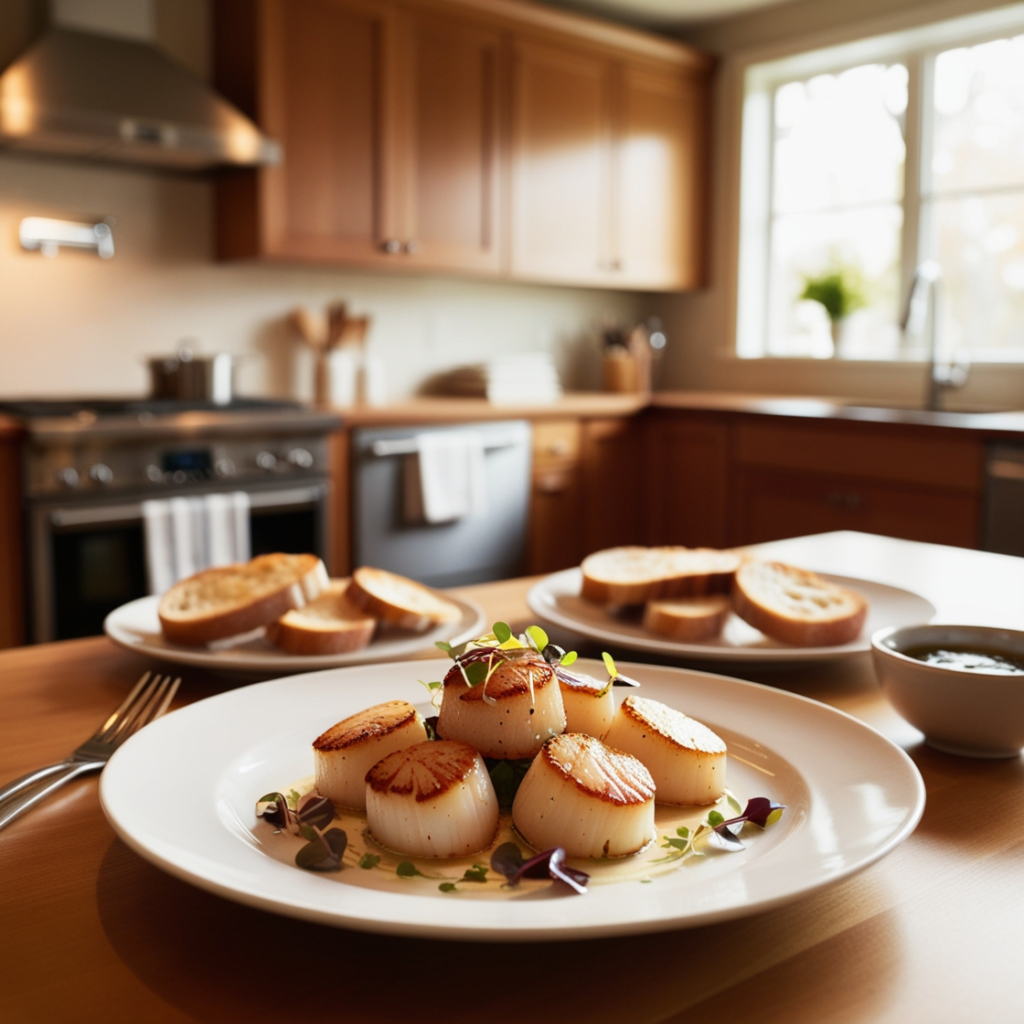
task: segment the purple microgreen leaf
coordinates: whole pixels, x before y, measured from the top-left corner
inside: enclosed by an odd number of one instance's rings
[[[746,848],[744,843],[726,827],[723,826],[719,828],[711,830],[708,834],[708,842],[712,845],[724,850],[731,852],[737,852]]]
[[[288,827],[290,814],[285,796],[280,793],[270,793],[257,800],[257,816],[280,828]],[[261,804],[266,804],[262,811],[259,809]]]
[[[785,809],[785,805],[778,804],[765,797],[756,797],[749,800],[742,816],[745,819],[762,828],[766,827],[781,816],[781,812]]]
[[[347,834],[341,829],[335,828],[321,834],[311,829],[313,838],[296,853],[295,863],[301,868],[318,871],[336,871],[341,869],[341,859],[347,845]]]
[[[330,800],[314,792],[310,792],[299,801],[296,810],[297,817],[302,824],[312,826],[318,829],[323,829],[330,825],[335,816],[334,806]]]
[[[491,855],[491,869],[507,878],[512,885],[518,880],[520,870],[523,864],[522,852],[514,842],[506,842],[497,847]]]
[[[426,731],[428,741],[433,741],[438,739],[437,726],[440,717],[436,715],[428,718],[424,719],[424,724]]]
[[[584,872],[568,867],[565,863],[566,854],[564,848],[555,847],[541,853],[523,863],[514,879],[510,879],[510,884],[515,885],[521,877],[536,878],[549,877],[563,882],[579,894],[585,893],[589,875]]]
[[[417,876],[422,876],[422,874],[411,861],[403,861],[398,864],[395,869],[398,876],[407,878]]]

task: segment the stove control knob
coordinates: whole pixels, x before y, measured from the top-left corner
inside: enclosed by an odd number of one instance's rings
[[[155,484],[163,482],[164,478],[164,474],[161,468],[155,464],[149,464],[146,468],[145,473],[147,478],[150,482]]]
[[[113,481],[114,475],[110,467],[103,463],[99,463],[92,466],[90,470],[90,476],[93,481],[102,485],[108,485]]]
[[[295,448],[288,452],[287,457],[287,461],[292,465],[299,468],[307,469],[312,467],[314,460],[312,455],[308,450],[301,448]]]
[[[229,458],[218,459],[214,467],[215,474],[219,477],[230,477],[235,475],[236,471],[235,463]]]
[[[273,471],[277,465],[277,457],[272,453],[268,451],[262,451],[257,454],[255,461],[258,468],[268,471]]]
[[[57,478],[60,483],[69,488],[74,488],[78,486],[79,482],[79,473],[72,467],[63,467],[57,471]]]

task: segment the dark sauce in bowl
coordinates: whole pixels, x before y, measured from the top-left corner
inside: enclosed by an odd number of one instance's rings
[[[962,671],[1006,675],[1024,675],[1024,657],[1011,653],[989,648],[960,645],[953,647],[937,645],[928,645],[904,649],[900,653],[930,665]]]

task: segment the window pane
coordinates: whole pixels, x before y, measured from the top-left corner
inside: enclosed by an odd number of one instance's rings
[[[1024,184],[1024,35],[967,48],[959,48],[943,52],[936,57],[934,88],[935,138],[932,162],[932,188],[938,195],[951,190],[978,189]]]
[[[941,345],[947,355],[961,349],[980,355],[985,349],[994,356],[1009,349],[1024,350],[1024,192],[996,196],[947,199],[931,203],[925,212],[930,215],[934,242],[933,254],[943,268],[944,277]]]
[[[899,201],[902,195],[905,148],[900,121],[906,109],[908,76],[906,66],[874,64],[857,67],[835,75],[819,75],[807,81],[789,82],[776,90],[774,108],[775,129],[773,210],[777,213],[818,210],[868,203]]]
[[[800,302],[805,276],[818,273],[837,263],[859,268],[866,280],[868,306],[850,316],[843,327],[842,356],[857,358],[892,358],[900,342],[895,328],[902,211],[901,205],[893,204],[828,213],[794,214],[778,217],[774,223],[769,283],[768,354],[828,357],[834,353],[828,317],[817,302]]]

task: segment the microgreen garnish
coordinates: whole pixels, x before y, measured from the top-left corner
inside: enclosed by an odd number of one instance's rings
[[[499,807],[503,810],[510,810],[517,791],[532,762],[532,758],[508,760],[485,758],[485,762],[498,799]]]
[[[359,868],[368,870],[376,867],[380,863],[381,858],[378,854],[366,853],[359,859],[358,864]]]
[[[618,672],[616,665],[611,655],[607,652],[602,652],[602,659],[609,677],[608,683],[600,690],[596,696],[603,697],[609,690],[613,686],[629,686],[636,687],[641,686],[639,682]]]
[[[589,874],[570,867],[565,864],[566,854],[564,849],[560,847],[552,848],[524,861],[522,856],[522,852],[515,843],[509,842],[500,845],[493,853],[491,859],[491,867],[495,872],[503,875],[510,887],[515,887],[523,877],[532,878],[542,878],[547,877],[564,883],[578,894],[584,894],[589,880]]]
[[[348,839],[345,831],[339,828],[333,828],[323,833],[310,829],[313,833],[313,838],[296,853],[295,863],[301,868],[319,871],[337,871],[341,869],[341,860],[347,846]]]
[[[411,861],[402,861],[395,868],[396,873],[399,877],[408,878],[418,876],[422,876],[422,874]]]
[[[710,811],[701,824],[692,831],[685,827],[676,828],[676,836],[663,836],[662,848],[670,851],[663,860],[682,860],[692,856],[703,856],[702,851],[697,848],[698,841],[705,841],[720,849],[734,853],[746,847],[739,837],[739,833],[745,823],[749,822],[762,829],[775,822],[780,818],[785,807],[764,797],[750,799],[742,813],[728,820],[717,810]],[[728,803],[738,809],[738,802],[729,794]]]

